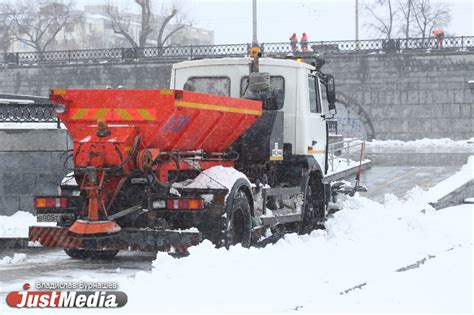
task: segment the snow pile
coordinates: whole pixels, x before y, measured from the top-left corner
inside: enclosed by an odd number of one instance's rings
[[[470,181],[474,181],[474,155],[468,158],[467,164],[463,165],[460,171],[455,174],[449,178],[441,182],[429,190],[423,197],[427,197],[423,200],[428,203],[429,202],[434,202],[449,193],[467,183]]]
[[[198,189],[200,188],[204,189],[208,188],[215,189],[221,189],[226,188],[230,190],[237,179],[243,178],[248,181],[248,179],[244,173],[242,173],[231,167],[225,167],[219,165],[205,170],[201,173],[193,180],[188,184],[184,183],[177,183],[172,186],[179,188],[194,188]]]
[[[326,230],[313,231],[310,235],[300,236],[291,233],[275,244],[261,249],[254,248],[246,249],[236,245],[229,250],[217,249],[207,241],[190,249],[191,256],[183,259],[175,259],[165,254],[159,254],[154,262],[152,273],[139,272],[134,280],[122,282],[121,289],[129,294],[129,303],[123,311],[145,312],[150,310],[150,302],[159,296],[161,301],[152,307],[155,312],[283,312],[295,310],[313,312],[471,312],[472,282],[472,233],[473,205],[463,205],[436,211],[426,203],[438,192],[426,191],[416,188],[410,192],[406,201],[401,201],[393,195],[387,195],[384,205],[360,196],[346,197],[338,202],[341,210],[326,222]],[[440,185],[451,186],[456,181],[462,181],[461,174],[472,168],[474,161],[472,156],[463,170]]]
[[[55,226],[55,222],[49,223],[37,223],[34,215],[28,212],[23,211],[19,211],[11,216],[0,216],[0,237],[28,237],[28,230],[29,226],[36,225]]]
[[[367,146],[376,147],[419,147],[434,146],[438,147],[442,146],[442,147],[465,146],[474,146],[474,138],[467,140],[453,140],[449,138],[434,139],[424,138],[425,139],[420,139],[412,141],[388,140],[373,140],[365,143]]]
[[[412,141],[388,140],[373,140],[366,143],[367,148],[372,151],[378,148],[391,148],[406,149],[410,150],[414,149],[418,150],[423,149],[448,149],[452,148],[463,149],[474,149],[474,138],[466,140],[452,140],[449,138],[433,139],[425,138]]]
[[[1,261],[0,259],[0,265],[7,265],[16,264],[25,261],[27,257],[27,255],[23,253],[16,253],[12,256],[14,257],[7,256],[3,257]]]

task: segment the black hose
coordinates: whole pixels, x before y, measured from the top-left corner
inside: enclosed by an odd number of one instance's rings
[[[111,168],[113,169],[110,170],[115,171],[120,170],[123,166],[127,164],[134,156],[139,143],[141,139],[141,137],[140,136],[136,136],[134,141],[133,144],[132,149],[125,159],[118,165]]]
[[[170,187],[173,184],[179,179],[180,171],[179,160],[176,156],[172,155],[170,155],[170,158],[175,162],[176,168],[176,175],[175,175],[173,180],[165,184],[159,181],[159,180],[154,172],[151,173],[158,184],[163,187],[166,188]],[[152,165],[155,165],[159,163],[159,158],[158,158],[153,161]]]
[[[72,152],[70,155],[69,153],[65,159],[64,158],[63,167],[63,172],[66,173],[69,171],[69,170],[67,166],[68,162],[73,156]]]

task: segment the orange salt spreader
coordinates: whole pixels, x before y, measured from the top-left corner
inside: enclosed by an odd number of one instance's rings
[[[59,119],[66,127],[73,140],[73,169],[78,188],[77,196],[44,196],[35,198],[35,204],[38,214],[55,211],[64,218],[56,227],[30,227],[30,241],[38,241],[44,246],[61,247],[81,253],[119,249],[168,250],[172,248],[186,248],[200,241],[200,233],[196,231],[175,231],[172,224],[180,214],[185,222],[187,215],[195,215],[207,211],[203,199],[196,189],[182,196],[173,192],[172,184],[179,179],[191,179],[204,170],[217,165],[233,166],[236,155],[227,150],[262,114],[262,102],[178,90],[158,89],[128,90],[124,89],[82,90],[54,89],[49,96]],[[215,192],[215,206],[222,206],[225,198]]]

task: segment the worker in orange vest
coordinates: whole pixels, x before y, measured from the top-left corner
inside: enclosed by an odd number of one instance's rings
[[[305,32],[302,35],[300,43],[302,51],[303,52],[307,52],[308,50],[308,38]]]
[[[295,53],[297,50],[297,46],[298,40],[296,34],[297,33],[293,33],[291,37],[289,38],[291,47],[292,53]]]
[[[437,48],[442,48],[443,41],[444,37],[444,31],[441,29],[435,29],[434,31],[433,29],[433,34],[436,40]]]

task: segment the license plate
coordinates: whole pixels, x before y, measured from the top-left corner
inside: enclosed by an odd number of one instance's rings
[[[37,214],[37,218],[36,216],[37,222],[60,222],[62,217],[64,216],[67,217],[71,216],[71,214],[63,213],[56,213],[52,214]]]

